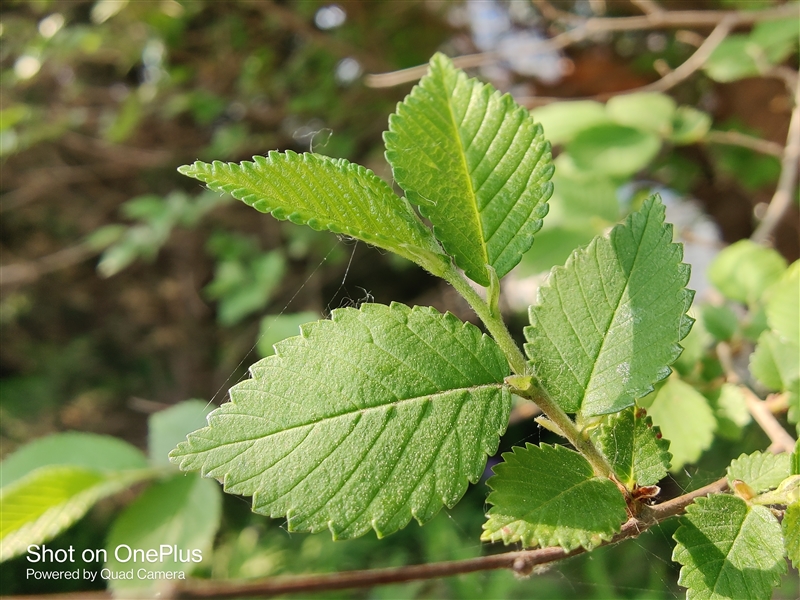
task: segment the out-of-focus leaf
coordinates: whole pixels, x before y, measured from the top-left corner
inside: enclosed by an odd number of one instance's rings
[[[206,417],[216,407],[212,404],[201,400],[187,400],[151,415],[148,421],[148,451],[151,463],[157,465],[171,465],[168,455],[171,450],[180,442],[184,440],[189,433],[206,425],[207,423]]]
[[[610,118],[616,123],[642,130],[651,131],[663,137],[669,136],[672,131],[672,124],[677,107],[676,103],[670,96],[657,92],[641,92],[630,94],[624,94],[612,97],[606,105],[606,111]]]
[[[585,171],[619,177],[629,177],[648,165],[657,154],[661,146],[661,141],[656,134],[636,128],[615,124],[601,124],[580,131],[565,147],[577,167]]]
[[[676,144],[692,144],[701,140],[709,132],[712,122],[711,116],[709,114],[690,106],[679,106],[673,116],[672,131],[669,139]]]
[[[257,342],[258,353],[263,357],[269,356],[274,354],[274,344],[299,333],[299,329],[303,324],[318,320],[320,316],[314,312],[308,311],[304,312],[276,315],[267,315],[261,321],[259,338]]]
[[[607,123],[611,120],[608,115],[603,104],[593,101],[566,101],[552,103],[531,111],[533,118],[543,126],[545,137],[553,144],[564,144],[570,141],[581,131],[597,125]]]
[[[759,300],[767,288],[780,279],[787,267],[785,259],[774,249],[764,247],[749,240],[740,240],[726,248],[718,254],[708,271],[709,278],[716,288],[728,298],[742,303],[753,304]]]

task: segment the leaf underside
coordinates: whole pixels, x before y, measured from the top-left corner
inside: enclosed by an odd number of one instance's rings
[[[347,308],[333,311],[332,318],[302,326],[302,335],[276,344],[276,353],[251,367],[252,378],[231,389],[231,401],[209,415],[209,426],[191,434],[170,456],[185,470],[196,470],[223,481],[227,492],[253,496],[253,511],[275,517],[286,516],[289,530],[314,531],[329,529],[335,538],[354,538],[373,528],[380,537],[404,527],[413,516],[421,523],[430,519],[443,506],[453,506],[465,492],[468,483],[479,480],[488,454],[493,454],[507,423],[511,400],[503,381],[509,366],[496,344],[475,327],[429,308],[366,304],[359,310]]]
[[[685,288],[691,268],[682,262],[682,246],[672,242],[672,227],[664,222],[665,208],[656,195],[646,201],[641,210],[613,229],[608,237],[596,238],[589,246],[574,253],[565,266],[553,269],[547,286],[541,288],[538,303],[530,308],[530,327],[525,328],[526,351],[540,384],[568,412],[580,412],[587,416],[606,414],[624,409],[653,389],[653,384],[669,375],[669,366],[683,351],[678,342],[686,336],[693,321],[686,315],[694,294]]]
[[[740,480],[748,484],[755,492],[759,493],[775,488],[791,474],[791,455],[787,453],[778,454],[764,453],[757,451],[749,455],[742,454],[739,458],[733,460],[727,470],[727,477],[729,481]]]
[[[430,230],[424,226],[406,200],[397,196],[386,183],[369,170],[342,159],[334,159],[316,154],[272,151],[265,157],[260,155],[239,164],[216,161],[210,164],[199,161],[179,168],[180,173],[203,181],[213,190],[228,193],[261,212],[272,214],[275,218],[347,235],[396,253],[439,275],[449,263]]]
[[[640,409],[631,408],[610,417],[599,429],[597,436],[601,451],[608,459],[621,483],[632,490],[635,484],[642,486],[654,485],[667,475],[670,464],[669,442],[662,438],[658,427],[653,427],[651,418],[639,413]]]
[[[674,537],[677,542],[672,559],[683,565],[678,583],[688,589],[688,599],[747,598],[751,600],[769,599],[774,586],[779,584],[781,576],[786,570],[780,525],[768,509],[762,506],[750,506],[738,497],[719,494],[699,499],[689,506]]]
[[[550,145],[544,138],[541,126],[535,123],[529,112],[516,104],[508,94],[502,95],[491,86],[469,78],[441,53],[431,59],[429,72],[398,107],[389,120],[389,130],[385,135],[386,157],[393,169],[394,176],[409,198],[432,223],[436,237],[469,278],[484,286],[489,286],[488,264],[502,277],[518,264],[523,254],[529,249],[547,211],[546,203],[552,192],[551,176],[553,172]]]
[[[515,447],[512,452],[503,455],[504,462],[494,467],[495,475],[486,482],[492,490],[487,501],[492,505],[481,539],[485,541],[521,542],[526,547],[559,545],[567,551],[580,547],[590,549],[613,537],[627,517],[625,501],[616,486],[608,479],[595,477],[589,463],[579,454],[562,446],[535,445],[527,444],[525,448]]]

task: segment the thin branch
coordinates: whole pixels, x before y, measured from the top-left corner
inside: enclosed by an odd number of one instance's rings
[[[717,26],[726,21],[731,28],[763,21],[795,17],[798,12],[798,4],[790,4],[761,11],[668,11],[664,10],[633,17],[600,18],[596,17],[585,19],[572,15],[570,19],[547,2],[535,2],[541,13],[551,20],[567,21],[572,28],[534,47],[530,51],[535,53],[540,47],[542,51],[563,49],[588,39],[600,33],[619,31]],[[387,73],[366,75],[364,81],[369,88],[389,87],[417,80],[425,73],[427,65]],[[453,60],[459,68],[475,67],[498,62],[501,57],[496,53],[490,52],[459,57]],[[465,59],[464,63],[457,62],[461,59]]]
[[[751,237],[754,242],[765,243],[771,237],[775,229],[792,204],[792,200],[797,181],[798,167],[800,160],[800,79],[799,77],[795,87],[794,107],[791,117],[787,137],[787,141],[783,157],[780,176],[776,190],[763,218]]]
[[[522,575],[529,575],[534,567],[558,561],[585,553],[583,547],[566,553],[561,547],[549,547],[533,550],[517,551],[462,560],[380,569],[343,572],[328,574],[278,577],[248,582],[219,582],[196,580],[177,584],[165,590],[161,597],[167,599],[183,599],[265,597],[283,594],[371,587],[388,584],[439,578],[487,570],[508,569]],[[639,517],[630,519],[622,526],[621,531],[602,546],[614,544],[626,539],[636,537],[658,523],[680,514],[697,498],[727,491],[727,481],[723,478],[700,489],[652,507],[644,507]]]
[[[774,156],[778,158],[782,158],[784,154],[784,147],[776,143],[736,131],[709,131],[705,136],[703,141],[718,144],[733,145],[747,148],[763,154]]]
[[[45,256],[34,261],[12,264],[0,267],[0,286],[25,284],[35,281],[43,275],[78,264],[97,254],[97,250],[84,243],[80,243]]]
[[[570,100],[588,100],[605,101],[615,96],[654,91],[664,92],[686,79],[702,67],[716,48],[727,36],[733,27],[734,20],[732,17],[722,21],[688,59],[678,67],[653,83],[627,90],[603,93],[581,98],[570,98]],[[532,97],[523,97],[514,99],[521,105],[529,108],[563,100],[562,98],[534,96]]]
[[[638,7],[644,14],[649,15],[656,13],[664,12],[665,9],[653,0],[631,0],[631,3]]]

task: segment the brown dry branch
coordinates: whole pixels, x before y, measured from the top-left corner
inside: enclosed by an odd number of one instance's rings
[[[794,3],[760,11],[653,11],[642,16],[605,18],[595,17],[584,19],[571,14],[569,17],[548,3],[535,2],[544,16],[553,21],[566,21],[571,28],[540,44],[543,51],[563,49],[591,38],[598,34],[620,31],[717,27],[724,22],[732,28],[754,24],[761,21],[795,17],[798,13],[798,4]],[[364,81],[368,87],[389,87],[417,80],[426,72],[427,65],[420,66],[387,73],[366,75]],[[479,66],[496,62],[500,59],[498,54],[491,52],[458,57],[453,60],[457,67],[464,68]]]
[[[751,237],[754,242],[765,243],[769,240],[777,226],[791,206],[797,182],[798,168],[800,161],[800,77],[795,84],[794,105],[791,117],[787,137],[787,141],[783,155],[780,177],[774,194],[763,218]]]
[[[784,147],[777,143],[752,136],[736,131],[709,131],[702,141],[708,143],[739,146],[750,149],[763,154],[774,156],[778,158],[782,158],[784,154]]]
[[[76,265],[99,253],[99,251],[84,243],[80,243],[73,246],[66,248],[45,256],[34,261],[17,263],[0,267],[0,286],[28,284],[36,281],[42,276],[49,273]]]
[[[378,585],[439,578],[487,570],[508,569],[520,575],[529,575],[536,566],[544,565],[582,554],[586,551],[580,548],[567,553],[558,546],[537,549],[509,552],[463,560],[413,565],[402,567],[312,575],[277,577],[258,581],[236,582],[219,582],[194,580],[165,589],[160,597],[167,599],[192,599],[264,597],[293,593],[372,587]],[[688,506],[698,498],[728,490],[727,480],[723,478],[708,485],[673,499],[651,507],[642,506],[638,517],[629,519],[613,539],[601,545],[612,545],[629,538],[635,538],[653,526],[669,518],[682,514]]]

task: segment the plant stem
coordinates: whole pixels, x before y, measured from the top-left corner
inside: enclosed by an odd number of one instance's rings
[[[504,354],[515,374],[524,375],[528,373],[525,357],[513,339],[500,315],[494,315],[489,306],[472,287],[466,279],[452,266],[441,276],[456,289],[456,290],[469,304],[481,320]]]
[[[264,597],[292,593],[373,587],[378,585],[439,578],[474,572],[499,569],[509,569],[522,576],[530,575],[535,566],[555,562],[587,552],[582,547],[566,553],[561,547],[546,547],[477,557],[469,559],[380,569],[324,574],[273,577],[255,581],[225,582],[195,580],[176,584],[163,590],[162,598],[182,599]],[[628,538],[634,538],[655,525],[669,518],[683,513],[686,507],[699,497],[726,492],[728,482],[723,478],[714,483],[679,497],[646,509],[640,518],[631,518],[622,525],[620,532],[602,546],[612,545]]]
[[[520,375],[529,374],[524,356],[514,341],[499,314],[495,315],[487,304],[456,269],[451,267],[443,276],[467,301],[482,321],[505,355],[514,373]],[[613,471],[605,458],[589,439],[585,438],[574,422],[567,414],[545,391],[535,386],[529,390],[513,390],[516,394],[535,402],[546,416],[560,429],[571,444],[588,460],[597,476],[604,477],[613,477]]]

